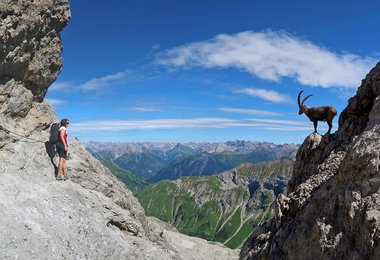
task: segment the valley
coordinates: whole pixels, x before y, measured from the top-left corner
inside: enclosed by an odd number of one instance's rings
[[[238,248],[252,232],[255,226],[271,218],[273,214],[273,203],[276,197],[286,189],[287,182],[290,178],[298,145],[291,144],[279,145],[268,143],[241,141],[232,141],[223,143],[190,143],[186,144],[172,143],[99,143],[91,142],[87,144],[87,149],[106,166],[134,193],[148,216],[153,216],[171,225],[184,234],[222,243],[231,248]]]
[[[196,177],[190,176],[171,181],[165,180],[148,186],[136,194],[147,215],[156,217],[174,226],[181,232],[188,235],[204,238],[208,240],[220,242],[231,248],[239,248],[253,230],[256,225],[271,218],[273,214],[273,202],[278,194],[285,191],[287,181],[290,177],[293,167],[293,160],[286,158],[263,164],[245,164],[217,175]]]

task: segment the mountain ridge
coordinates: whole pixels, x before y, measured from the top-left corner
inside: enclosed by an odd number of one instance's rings
[[[294,151],[299,145],[291,143],[289,144],[276,144],[268,142],[263,142],[239,140],[234,141],[218,142],[191,142],[187,143],[171,142],[96,142],[92,141],[85,143],[86,147],[91,150],[91,152],[95,154],[104,151],[109,151],[114,156],[113,160],[126,153],[140,153],[144,151],[150,151],[159,150],[165,153],[171,150],[177,146],[185,147],[192,150],[197,153],[204,152],[212,153],[217,152],[229,152],[233,151],[239,153],[248,153],[258,148],[268,150],[273,150],[274,148],[283,149],[282,153],[286,153],[287,148],[290,154],[283,154],[283,156],[295,158],[296,151]]]
[[[236,154],[232,152],[217,152],[213,153],[203,152],[202,153],[178,159],[160,170],[157,174],[148,180],[150,182],[155,182],[166,179],[169,180],[173,180],[183,176],[204,176],[216,174],[238,166],[243,163],[252,163],[265,162],[278,159],[274,153],[267,151],[260,151],[258,152],[254,151],[246,154]]]
[[[264,142],[241,141],[237,140],[220,143],[189,143],[185,144],[177,143],[154,143],[150,142],[142,143],[99,143],[91,142],[86,145],[87,149],[96,157],[101,160],[111,160],[120,167],[131,172],[145,181],[150,183],[159,181],[165,179],[174,179],[184,176],[191,176],[215,174],[232,168],[246,162],[256,163],[279,159],[282,157],[294,157],[299,145],[291,144],[276,145],[272,143]]]

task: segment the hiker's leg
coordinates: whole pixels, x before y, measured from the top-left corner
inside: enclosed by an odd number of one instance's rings
[[[67,177],[67,170],[66,159],[63,158],[63,174],[66,179]]]
[[[58,168],[57,177],[62,176],[62,174],[64,163],[64,158],[60,157],[59,156]]]

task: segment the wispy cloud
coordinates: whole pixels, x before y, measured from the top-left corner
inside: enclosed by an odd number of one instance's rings
[[[252,109],[233,108],[227,108],[223,107],[218,110],[225,112],[232,113],[234,113],[245,114],[261,116],[277,116],[281,115],[280,113],[269,111],[260,110]]]
[[[257,88],[244,88],[240,89],[235,89],[234,92],[236,93],[245,94],[251,96],[260,98],[271,102],[278,103],[290,103],[291,99],[286,95],[276,92],[277,91],[263,89]]]
[[[161,109],[153,107],[133,107],[132,110],[140,112],[157,112],[161,111]]]
[[[119,83],[124,79],[125,79],[128,74],[128,72],[118,72],[118,73],[98,78],[94,78],[80,85],[79,86],[80,89],[85,91],[89,91],[103,88]]]
[[[161,48],[160,44],[156,43],[158,44],[154,44],[151,48],[153,51],[157,50]]]
[[[277,125],[288,125],[299,126],[303,126],[305,125],[305,121],[301,121],[287,120],[267,119],[247,119],[247,120],[255,122],[265,123],[273,125],[279,124]]]
[[[157,107],[151,106],[134,106],[136,107],[121,108],[118,110],[125,112],[135,111],[140,112],[159,112],[163,110]]]
[[[270,30],[262,32],[247,31],[232,35],[222,34],[210,40],[192,43],[167,50],[158,54],[155,63],[172,67],[187,68],[197,66],[207,68],[236,68],[244,70],[262,79],[276,81],[284,77],[293,78],[303,85],[327,87],[356,88],[371,67],[375,64],[376,60],[370,57],[362,57],[349,53],[337,53],[309,41],[282,31],[276,32]]]
[[[71,126],[71,130],[76,133],[91,132],[119,132],[131,130],[146,130],[179,129],[207,129],[228,128],[245,127],[270,130],[277,130],[282,131],[286,130],[291,131],[308,131],[312,129],[308,122],[279,120],[261,119],[241,119],[219,118],[175,118],[173,119],[161,119],[139,120],[104,120],[90,121],[78,123],[73,123]]]
[[[59,81],[55,81],[49,88],[49,90],[50,92],[55,91],[66,91],[74,89],[76,85],[75,84],[75,83],[68,81],[63,81],[65,82]]]
[[[67,104],[67,101],[58,99],[54,99],[51,98],[47,99],[46,99],[51,105],[56,107],[59,106],[66,104]]]
[[[49,91],[69,91],[78,90],[87,92],[90,91],[106,89],[107,88],[124,82],[126,78],[132,74],[133,73],[126,71],[122,71],[124,72],[119,72],[114,74],[106,75],[107,76],[93,78],[83,83],[79,84],[70,81],[64,82],[57,82],[53,83],[51,87],[50,86]]]

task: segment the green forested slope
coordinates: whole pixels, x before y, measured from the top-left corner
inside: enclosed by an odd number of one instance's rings
[[[136,176],[130,172],[121,168],[113,162],[109,160],[103,160],[102,163],[120,180],[134,193],[141,189],[147,185],[144,181]]]
[[[236,248],[240,246],[253,230],[254,226],[267,219],[271,218],[273,201],[276,195],[286,187],[286,180],[292,170],[293,161],[289,159],[283,159],[277,161],[259,165],[245,164],[234,169],[218,175],[195,177],[183,177],[175,181],[164,181],[145,187],[142,191],[138,192],[137,196],[147,215],[154,216],[174,226],[181,232],[189,235],[201,237],[209,240],[221,242],[232,248]]]

